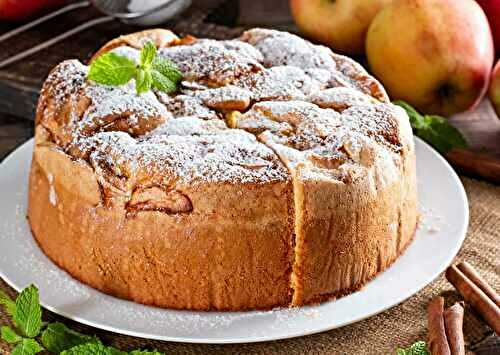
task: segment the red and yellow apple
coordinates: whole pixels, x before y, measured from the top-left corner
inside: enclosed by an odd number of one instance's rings
[[[372,20],[379,11],[393,0],[290,0],[290,8],[296,24],[303,33],[307,36],[339,51],[351,54],[360,54],[364,53],[366,32]]]
[[[491,80],[488,94],[491,102],[499,118],[500,118],[500,59],[496,64],[491,75]]]
[[[383,83],[392,98],[404,100],[426,113],[448,115],[466,110],[477,104],[487,90],[490,73],[494,58],[493,40],[487,19],[482,9],[474,0],[399,0],[384,8],[374,19],[368,31],[366,45],[368,62],[372,71]]]
[[[497,56],[500,56],[500,0],[476,0],[483,9],[489,21],[492,32],[493,38]]]

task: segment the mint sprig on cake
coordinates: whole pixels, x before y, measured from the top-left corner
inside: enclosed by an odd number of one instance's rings
[[[118,86],[127,84],[130,80],[135,79],[136,90],[138,95],[139,94],[149,91],[153,88],[166,93],[174,93],[177,89],[177,85],[182,78],[182,74],[173,62],[165,58],[158,56],[156,46],[151,42],[147,42],[141,50],[139,64],[130,58],[111,52],[105,53],[98,57],[91,63],[87,79],[103,85]]]

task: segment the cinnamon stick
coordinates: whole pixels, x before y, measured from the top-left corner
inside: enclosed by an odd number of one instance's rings
[[[490,286],[468,262],[464,261],[457,265],[458,269],[470,280],[484,292],[499,308],[500,306],[500,295]]]
[[[446,333],[450,350],[452,355],[465,355],[465,342],[463,332],[463,325],[464,309],[460,303],[456,303],[444,311],[444,318]]]
[[[489,326],[498,334],[500,334],[500,307],[497,306],[493,300],[489,298],[485,292],[484,292],[460,270],[455,265],[451,265],[446,271],[445,275],[449,282],[453,284],[453,285],[462,296],[482,317]]]
[[[428,344],[431,354],[432,355],[451,355],[451,351],[449,346],[445,328],[444,317],[444,297],[435,297],[429,304],[427,309],[428,327]]]

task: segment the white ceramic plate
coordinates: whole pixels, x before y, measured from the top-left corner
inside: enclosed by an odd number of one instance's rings
[[[33,239],[26,218],[28,174],[33,144],[32,140],[21,146],[0,165],[0,276],[18,291],[33,282],[39,287],[43,306],[54,312],[85,324],[120,333],[141,337],[172,341],[200,343],[231,343],[264,341],[301,336],[340,327],[369,317],[401,302],[415,293],[436,278],[452,260],[458,251],[464,239],[468,223],[468,205],[463,186],[449,165],[428,145],[417,139],[416,144],[417,156],[419,196],[423,218],[415,239],[406,252],[387,270],[360,291],[338,300],[296,309],[280,309],[269,311],[239,312],[200,312],[167,310],[137,304],[106,295],[80,283],[56,267],[39,249]]]

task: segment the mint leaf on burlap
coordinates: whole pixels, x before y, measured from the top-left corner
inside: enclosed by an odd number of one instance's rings
[[[51,352],[57,354],[81,344],[90,343],[99,343],[98,339],[94,337],[85,335],[70,329],[63,324],[58,322],[54,323],[50,323],[41,335],[41,340],[44,347]]]
[[[92,81],[96,82],[100,84],[116,86],[123,85],[130,81],[136,73],[136,63],[132,60],[124,56],[119,55],[112,52],[108,52],[99,56],[91,63],[87,78]]]
[[[396,351],[396,355],[430,355],[430,353],[428,349],[427,348],[425,341],[417,341],[408,348],[406,349],[398,348]]]
[[[23,338],[21,342],[16,345],[12,351],[11,355],[33,355],[38,353],[44,350],[39,344],[36,340],[32,339]]]
[[[37,336],[40,332],[42,321],[41,315],[42,317],[41,307],[39,303],[39,298],[38,289],[33,285],[31,285],[24,289],[19,295],[16,300],[16,307],[14,315],[14,320],[16,325],[24,336],[31,338]]]
[[[13,329],[8,326],[2,326],[0,330],[1,335],[1,339],[11,344],[19,343],[23,338],[16,333]]]
[[[4,291],[0,290],[0,304],[4,306],[8,314],[12,317],[14,317],[15,312],[16,308],[16,304],[15,303]]]
[[[444,118],[436,115],[422,115],[406,102],[398,100],[393,102],[395,104],[403,108],[409,116],[411,126],[415,135],[421,138],[443,154],[455,148],[467,148],[467,143],[463,135]]]
[[[85,344],[79,345],[69,349],[62,352],[61,351],[61,355],[124,355],[128,353],[123,352],[114,348],[105,346],[100,343],[87,343]]]
[[[99,343],[86,343],[61,352],[61,355],[128,355],[126,354],[135,355],[164,355],[163,353],[155,351],[149,351],[135,350],[129,353],[121,351],[112,347],[107,347]]]

